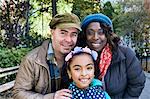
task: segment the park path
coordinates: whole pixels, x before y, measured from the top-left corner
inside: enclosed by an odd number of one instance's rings
[[[145,72],[146,80],[145,86],[143,90],[139,99],[150,99],[150,73]]]

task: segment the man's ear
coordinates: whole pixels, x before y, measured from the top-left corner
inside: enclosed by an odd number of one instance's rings
[[[67,73],[69,77],[70,80],[71,78],[71,74],[69,70],[67,70]]]

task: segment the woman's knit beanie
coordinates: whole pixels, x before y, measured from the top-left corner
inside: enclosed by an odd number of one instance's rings
[[[111,19],[107,16],[101,13],[96,13],[98,14],[91,14],[86,16],[83,20],[81,24],[81,27],[83,31],[85,30],[88,25],[92,22],[99,22],[106,25],[110,27],[113,32],[113,25]]]

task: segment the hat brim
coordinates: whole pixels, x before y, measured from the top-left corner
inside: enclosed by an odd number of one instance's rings
[[[80,32],[82,30],[80,26],[78,24],[72,23],[61,23],[55,26],[61,29],[70,28],[72,28],[73,27],[79,30]]]

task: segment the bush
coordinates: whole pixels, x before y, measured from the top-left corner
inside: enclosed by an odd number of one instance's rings
[[[20,64],[22,57],[26,56],[24,55],[32,48],[18,48],[20,49],[14,48],[10,49],[6,48],[1,48],[0,51],[0,61],[1,59],[0,63],[0,67],[3,68],[16,66]]]

